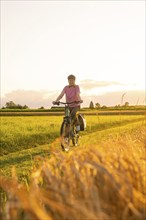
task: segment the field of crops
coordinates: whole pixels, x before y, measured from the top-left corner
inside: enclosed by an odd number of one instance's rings
[[[94,219],[109,220],[113,219],[118,220],[142,220],[146,218],[146,211],[145,207],[146,203],[146,180],[145,176],[146,172],[146,160],[145,151],[146,147],[145,120],[145,115],[107,115],[103,116],[95,115],[86,115],[87,128],[86,131],[80,133],[79,147],[72,147],[68,153],[61,152],[59,140],[59,131],[62,120],[62,116],[14,116],[1,116],[1,150],[0,154],[1,180],[0,184],[1,188],[1,206],[0,215],[1,219],[33,220],[57,220],[68,219],[78,220],[82,219],[89,220]]]

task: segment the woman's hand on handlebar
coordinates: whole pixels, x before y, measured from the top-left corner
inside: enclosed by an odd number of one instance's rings
[[[68,103],[70,102],[66,102],[54,101],[52,103],[53,105],[66,104],[79,103],[83,103],[83,100],[77,100],[79,101],[75,101]]]
[[[52,104],[55,105],[59,105],[60,102],[58,101],[53,101]]]

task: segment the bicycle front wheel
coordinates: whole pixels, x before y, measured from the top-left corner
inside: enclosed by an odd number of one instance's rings
[[[78,146],[79,134],[74,133],[74,137],[72,139],[73,146]]]
[[[71,138],[70,133],[71,125],[68,123],[64,121],[63,122],[61,126],[60,133],[61,143],[61,147],[63,151],[68,151],[70,147],[70,142]]]

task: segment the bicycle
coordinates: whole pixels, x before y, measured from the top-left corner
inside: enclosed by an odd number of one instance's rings
[[[61,125],[60,131],[60,135],[61,147],[63,151],[67,151],[71,148],[70,147],[72,141],[73,146],[78,146],[78,142],[79,136],[78,132],[76,131],[76,127],[75,123],[71,120],[71,115],[69,107],[69,104],[76,103],[82,103],[82,101],[76,101],[68,103],[69,102],[63,102],[57,101],[59,102],[54,103],[54,105],[58,105],[62,104],[65,105],[65,116],[63,117],[63,121]],[[78,114],[77,112],[77,116],[78,118]]]

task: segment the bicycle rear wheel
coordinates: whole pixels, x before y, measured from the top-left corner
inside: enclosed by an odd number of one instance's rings
[[[61,126],[60,133],[61,143],[61,147],[63,151],[68,151],[70,147],[70,142],[71,138],[70,131],[71,125],[68,123],[64,121],[63,122]]]

